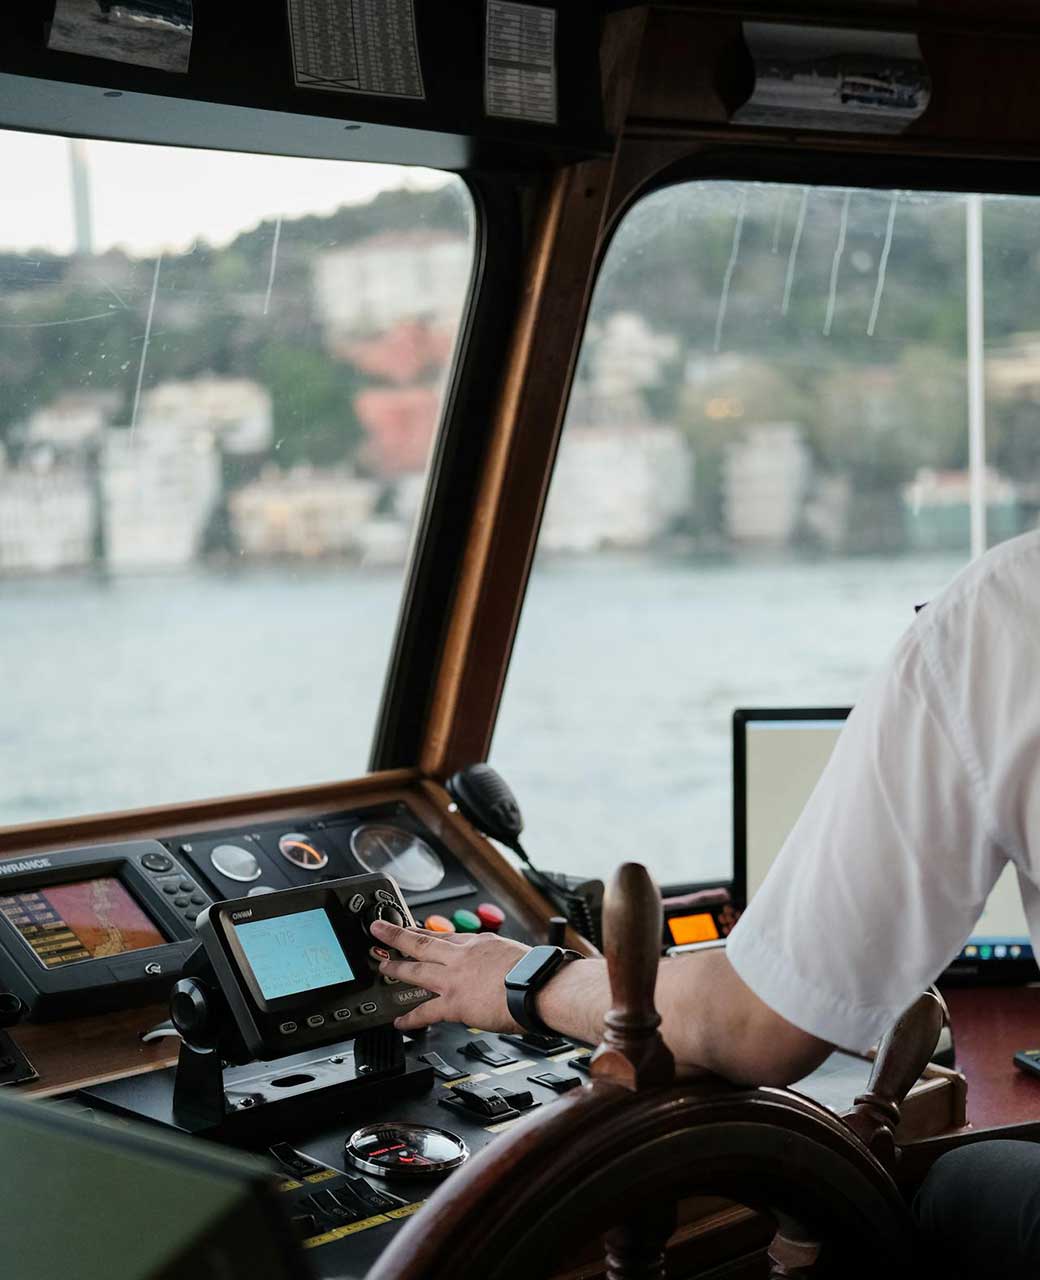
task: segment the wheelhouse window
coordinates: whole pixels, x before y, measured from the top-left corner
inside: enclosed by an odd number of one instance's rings
[[[643,199],[625,218],[608,251],[598,280],[491,757],[525,805],[529,849],[548,867],[601,876],[627,856],[647,861],[666,886],[724,879],[731,873],[730,717],[735,706],[851,705],[920,605],[986,546],[1036,527],[1040,504],[1040,262],[1036,199],[707,181],[672,186]]]
[[[0,211],[0,647],[0,824],[330,780],[365,770],[404,571],[472,267],[473,206],[459,178],[398,167],[96,142],[0,132],[0,164],[11,175]]]

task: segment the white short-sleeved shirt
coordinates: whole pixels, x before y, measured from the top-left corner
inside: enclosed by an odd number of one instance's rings
[[[1040,536],[1037,531],[1003,544],[976,561],[918,615],[881,673],[875,678],[849,718],[820,781],[767,877],[730,937],[726,952],[737,973],[763,1001],[791,1023],[826,1041],[854,1051],[869,1047],[958,953],[1006,862],[1015,863],[1034,946],[1040,955],[1040,696]]]

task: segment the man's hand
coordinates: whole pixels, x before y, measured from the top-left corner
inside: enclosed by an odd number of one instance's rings
[[[738,1083],[783,1085],[802,1078],[822,1062],[832,1048],[784,1019],[753,994],[730,965],[724,950],[710,950],[660,962],[655,997],[662,1019],[662,1033],[683,1072],[709,1071]],[[440,1021],[455,1021],[489,1031],[512,1032],[520,1030],[507,1011],[504,976],[531,948],[495,934],[439,935],[376,921],[371,928],[375,938],[409,958],[382,962],[379,971],[434,992],[435,997],[394,1021],[402,1031],[415,1031]],[[606,962],[598,958],[566,964],[543,986],[536,999],[536,1010],[544,1023],[567,1038],[593,1044],[599,1040],[611,997]]]
[[[493,934],[436,934],[375,921],[370,931],[382,944],[401,953],[407,959],[382,961],[379,972],[434,992],[437,998],[428,1001],[396,1019],[394,1026],[403,1031],[415,1031],[441,1021],[454,1021],[489,1031],[514,1032],[521,1030],[508,1013],[504,983],[505,975],[531,949],[521,943]]]

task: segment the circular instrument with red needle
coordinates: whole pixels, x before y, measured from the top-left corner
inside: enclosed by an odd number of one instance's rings
[[[345,1143],[345,1153],[349,1163],[371,1175],[385,1177],[429,1177],[446,1173],[464,1163],[470,1152],[461,1138],[448,1131],[428,1126],[399,1123],[366,1126],[355,1131]]]

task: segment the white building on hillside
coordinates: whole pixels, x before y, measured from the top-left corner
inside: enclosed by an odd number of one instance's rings
[[[121,400],[120,392],[77,391],[63,393],[33,413],[27,422],[26,439],[30,444],[48,446],[59,452],[76,452],[97,441],[119,407]]]
[[[467,238],[446,230],[384,231],[355,243],[319,254],[315,267],[314,287],[317,306],[331,341],[342,337],[384,332],[406,318],[422,318],[454,327],[468,287],[472,252]]]
[[[737,543],[773,547],[784,546],[789,542],[799,523],[812,474],[811,455],[800,427],[792,422],[752,426],[726,447],[723,468],[724,505],[728,535]]]
[[[233,534],[239,547],[249,557],[315,557],[348,554],[358,551],[358,533],[374,511],[381,487],[374,481],[361,479],[348,471],[317,470],[303,466],[286,473],[272,467],[255,481],[233,492],[228,499]]]
[[[140,418],[142,423],[177,424],[182,430],[209,433],[219,442],[224,452],[235,455],[264,453],[269,449],[273,436],[273,419],[271,395],[267,389],[251,379],[207,375],[189,380],[164,382],[145,392],[141,397]]]
[[[184,432],[177,423],[152,424],[131,431],[127,428],[107,431],[101,454],[102,525],[106,559],[110,568],[118,572],[182,566],[196,558],[202,549],[204,535],[221,491],[221,462],[211,434]]]
[[[606,548],[643,548],[665,534],[691,507],[694,458],[686,437],[675,427],[637,421],[583,421],[572,413],[563,435],[540,537],[540,547],[553,552],[588,552]]]
[[[85,566],[93,560],[96,523],[96,505],[87,474],[83,466],[32,465],[15,469],[0,468],[0,573],[38,573]]]

